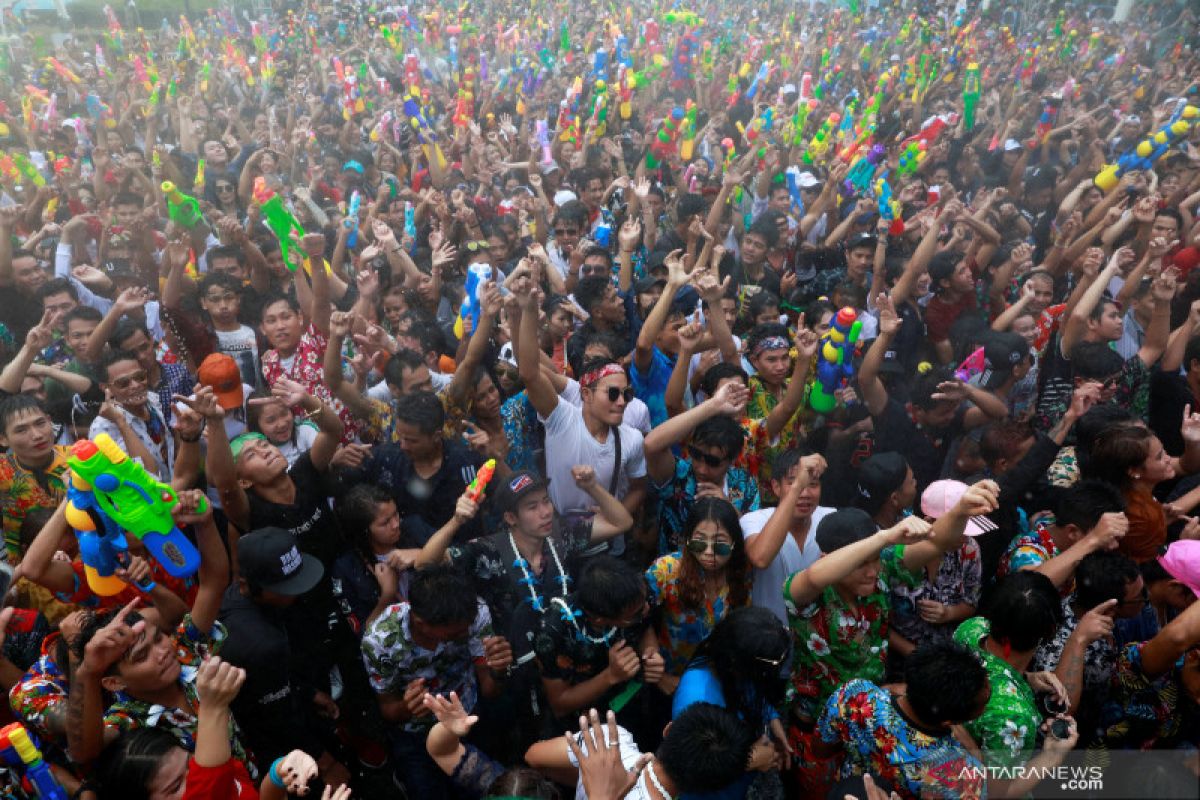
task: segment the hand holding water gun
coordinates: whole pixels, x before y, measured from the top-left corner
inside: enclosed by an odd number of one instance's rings
[[[359,222],[359,216],[361,205],[361,193],[357,190],[352,193],[346,217],[343,222],[345,226],[349,231],[346,244],[348,248],[353,248],[357,245]]]
[[[171,513],[179,498],[170,486],[155,479],[139,464],[130,459],[108,434],[100,434],[93,440],[81,440],[72,447],[68,462],[71,474],[66,519],[79,534],[81,551],[89,584],[97,594],[112,595],[124,588],[124,583],[115,577],[116,567],[125,567],[129,561],[124,532],[137,537],[173,577],[189,577],[198,570],[200,557],[195,547],[174,524]],[[207,501],[201,500],[201,510],[207,507]]]
[[[22,153],[19,151],[13,154],[13,161],[19,174],[28,181],[37,187],[44,187],[46,183],[45,179],[35,165]]]
[[[855,308],[845,307],[838,312],[818,351],[816,380],[812,387],[809,398],[809,405],[818,413],[830,413],[836,406],[837,400],[835,392],[850,381],[854,374],[853,362],[855,345],[861,333],[862,323]]]
[[[454,333],[461,340],[466,332],[466,319],[471,319],[470,333],[474,333],[478,326],[480,320],[482,307],[482,296],[485,285],[492,279],[492,270],[490,264],[470,264],[464,287],[465,294],[460,307],[460,313],[454,324]]]
[[[38,746],[36,739],[21,722],[14,722],[0,729],[0,757],[11,766],[23,772],[25,778],[35,789],[39,800],[67,800],[68,795],[53,775]]]
[[[474,478],[466,489],[465,496],[474,503],[478,503],[482,498],[485,491],[494,474],[496,466],[496,459],[489,459],[478,469]]]
[[[1132,170],[1150,170],[1155,162],[1173,146],[1184,139],[1200,117],[1200,110],[1196,106],[1182,105],[1172,116],[1170,120],[1156,132],[1140,142],[1131,150],[1122,155],[1115,164],[1106,165],[1094,179],[1095,185],[1106,193],[1116,187],[1124,174]]]

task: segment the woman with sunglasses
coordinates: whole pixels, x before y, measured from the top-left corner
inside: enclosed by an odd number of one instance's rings
[[[757,739],[744,778],[719,794],[724,798],[739,798],[744,796],[757,773],[782,766],[778,756],[780,749],[770,742],[773,737],[787,753],[786,735],[779,712],[785,699],[786,685],[783,670],[790,651],[790,638],[787,629],[769,609],[753,606],[734,609],[714,627],[711,633],[699,646],[679,681],[673,699],[671,717],[676,720],[687,708],[697,703],[711,703],[735,713]]]
[[[227,174],[220,174],[207,182],[205,188],[205,197],[221,214],[234,216],[240,221],[245,220],[246,210],[237,193],[237,186],[235,180]]]
[[[749,605],[751,579],[737,512],[731,503],[723,498],[704,496],[696,501],[682,533],[683,549],[656,559],[646,573],[652,602],[656,609],[655,618],[659,644],[666,663],[666,673],[659,684],[665,693],[673,693],[685,668],[698,647],[732,608]]]

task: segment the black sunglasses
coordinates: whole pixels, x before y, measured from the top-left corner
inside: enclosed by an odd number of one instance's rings
[[[623,389],[613,386],[607,388],[607,397],[609,402],[616,402],[619,398],[623,397],[627,404],[635,398],[635,390],[631,387],[626,387]]]
[[[718,467],[726,461],[726,457],[723,455],[720,456],[693,449],[688,450],[693,460],[698,460],[710,467]]]
[[[733,547],[733,543],[723,542],[712,542],[700,539],[691,539],[687,541],[687,547],[688,551],[696,555],[703,555],[707,550],[712,549],[715,555],[721,557],[727,556],[731,554]]]

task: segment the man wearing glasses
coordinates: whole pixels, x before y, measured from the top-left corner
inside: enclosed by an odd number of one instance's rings
[[[89,430],[88,438],[95,440],[100,433],[108,433],[131,458],[140,458],[144,467],[159,479],[168,482],[172,480],[175,455],[175,441],[160,408],[158,394],[150,392],[149,375],[133,353],[118,351],[107,356],[99,370],[101,388],[104,392],[106,399]]]

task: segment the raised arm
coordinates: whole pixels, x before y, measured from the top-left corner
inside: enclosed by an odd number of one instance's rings
[[[689,410],[666,420],[652,429],[645,439],[644,446],[648,474],[654,482],[661,483],[669,479],[675,470],[675,457],[670,450],[673,446],[683,442],[700,423],[719,414],[740,417],[749,398],[749,390],[739,383],[730,382],[721,386],[711,398]]]
[[[890,349],[903,321],[894,311],[892,298],[881,294],[875,302],[879,313],[879,332],[863,360],[858,378],[858,384],[868,411],[873,416],[882,413],[888,402],[889,395],[879,376],[879,371],[886,352]]]
[[[301,408],[305,413],[305,418],[315,423],[318,428],[318,433],[309,451],[309,456],[315,469],[319,472],[327,471],[344,431],[344,425],[337,413],[327,404],[310,394],[302,384],[287,378],[280,378],[271,387],[272,396],[281,400],[290,408]],[[248,402],[253,405],[267,404],[274,401],[268,398],[253,398]]]
[[[249,532],[249,502],[245,490],[238,482],[235,463],[224,423],[224,412],[216,401],[211,388],[196,384],[194,399],[176,395],[174,399],[185,404],[205,417],[207,433],[206,476],[219,495],[222,507],[227,517],[243,532]]]
[[[1151,293],[1155,304],[1150,323],[1146,328],[1143,342],[1137,353],[1137,357],[1148,367],[1153,367],[1166,348],[1170,332],[1170,323],[1171,303],[1175,295],[1177,283],[1177,271],[1171,269],[1158,275],[1152,284]]]
[[[1062,355],[1068,358],[1075,345],[1081,340],[1086,330],[1089,317],[1101,300],[1104,290],[1118,270],[1121,262],[1121,253],[1127,249],[1123,248],[1114,253],[1108,264],[1090,284],[1080,297],[1067,320],[1061,336],[1060,349]],[[1085,255],[1085,274],[1096,267],[1103,258],[1103,252],[1098,248],[1090,248]]]
[[[594,502],[598,510],[592,521],[590,541],[595,542],[605,541],[632,529],[634,522],[633,517],[623,504],[597,482],[594,468],[590,465],[577,465],[572,468],[572,476],[578,488],[586,493]]]
[[[456,367],[453,379],[445,391],[446,395],[459,401],[473,393],[476,368],[481,364],[487,351],[502,304],[502,296],[494,281],[488,281],[480,287],[480,319],[469,339],[464,356]]]
[[[802,458],[796,468],[796,476],[779,502],[767,523],[759,532],[747,537],[745,543],[747,559],[755,569],[765,569],[775,560],[791,529],[794,517],[794,510],[800,494],[809,486],[819,482],[827,466],[825,458],[817,453]],[[784,476],[775,476],[781,483]]]
[[[677,250],[669,254],[665,261],[668,271],[667,283],[654,307],[646,319],[639,333],[634,352],[634,364],[640,373],[646,373],[651,367],[655,341],[665,324],[676,293],[688,282],[688,276],[685,270],[681,251]]]
[[[541,370],[541,353],[539,345],[539,327],[542,293],[537,284],[535,271],[533,276],[522,280],[521,285],[516,293],[521,300],[521,317],[519,325],[520,331],[517,356],[519,375],[526,388],[527,394],[537,413],[545,419],[553,413],[559,402],[558,395],[549,379]]]
[[[965,527],[970,517],[984,515],[994,512],[999,506],[1000,487],[993,480],[983,480],[969,487],[953,508],[933,522],[931,539],[905,547],[903,561],[908,570],[919,571],[936,558],[958,548],[961,544]]]
[[[783,397],[780,401],[768,414],[765,420],[768,436],[772,439],[782,433],[801,405],[805,396],[807,373],[819,345],[819,340],[815,332],[804,327],[803,315],[798,325],[796,341],[796,354],[792,374]]]
[[[326,350],[323,357],[323,378],[332,395],[343,403],[357,416],[365,419],[370,416],[372,410],[370,402],[354,384],[345,380],[342,368],[342,353],[344,341],[350,330],[351,318],[347,312],[336,311],[332,313],[330,323],[330,332]]]

